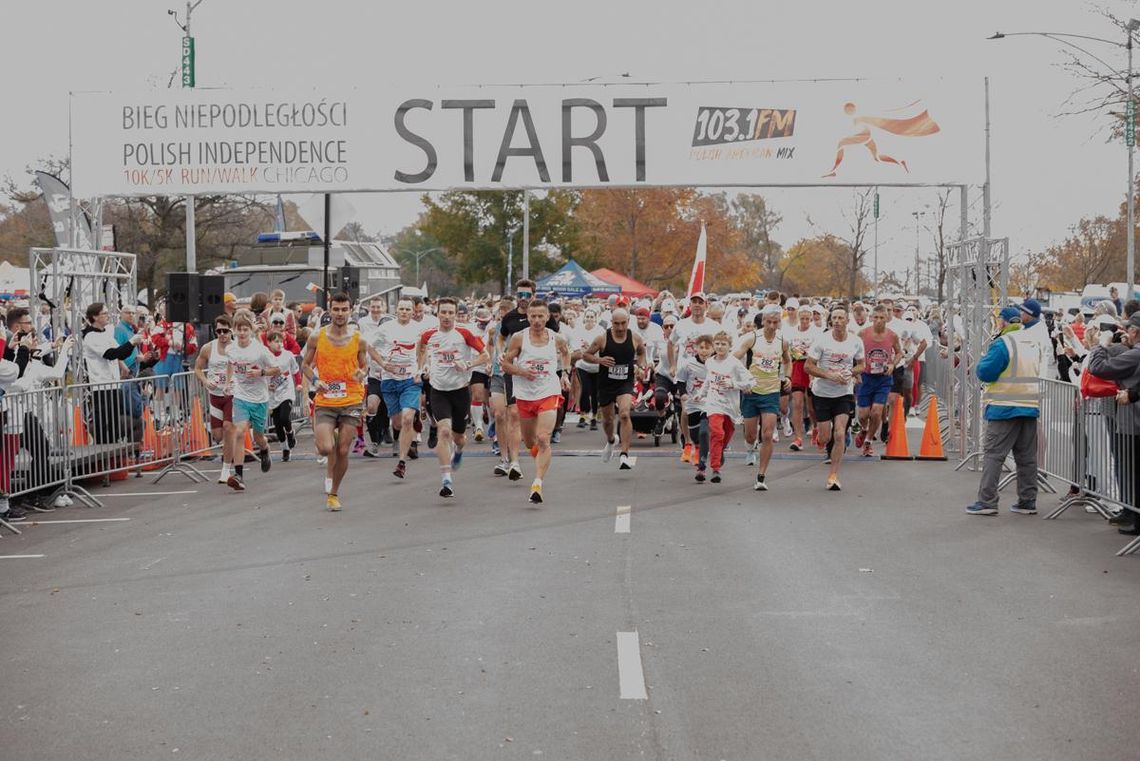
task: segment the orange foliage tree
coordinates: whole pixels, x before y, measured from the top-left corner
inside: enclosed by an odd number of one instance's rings
[[[707,287],[711,290],[735,290],[755,287],[758,281],[757,267],[744,255],[742,233],[729,214],[729,207],[723,195],[700,195],[692,188],[585,189],[575,216],[581,231],[579,262],[588,267],[606,266],[654,287],[681,290],[686,287],[694,258],[702,220],[706,224],[708,235]]]

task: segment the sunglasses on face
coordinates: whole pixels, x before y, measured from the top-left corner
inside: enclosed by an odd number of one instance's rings
[[[227,328],[217,328],[214,332],[218,335],[228,335],[232,333],[231,329]]]
[[[528,299],[532,296],[532,292],[528,291],[517,291],[517,298],[523,298]]]

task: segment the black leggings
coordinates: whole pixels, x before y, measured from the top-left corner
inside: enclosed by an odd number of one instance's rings
[[[688,412],[687,417],[690,443],[698,443],[698,464],[702,466],[707,465],[709,450],[709,424],[707,416],[704,412]]]
[[[273,409],[271,415],[276,436],[278,441],[284,444],[287,449],[288,446],[288,435],[293,433],[291,418],[292,404],[292,400],[286,400]]]
[[[579,400],[580,412],[584,414],[588,413],[592,415],[596,415],[598,408],[598,384],[599,372],[589,372],[578,368],[577,371],[580,381],[581,389]]]

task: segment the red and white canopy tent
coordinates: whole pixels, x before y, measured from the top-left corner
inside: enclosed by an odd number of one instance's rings
[[[601,268],[591,271],[591,274],[609,283],[620,286],[622,296],[633,297],[657,297],[658,291],[638,281],[607,268]]]

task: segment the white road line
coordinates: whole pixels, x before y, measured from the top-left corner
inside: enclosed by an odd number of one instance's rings
[[[199,490],[184,490],[180,491],[150,492],[131,492],[113,493],[99,494],[100,498],[115,497],[133,497],[179,495],[186,494],[196,494]]]
[[[639,636],[637,631],[631,632],[617,632],[617,643],[620,698],[625,699],[644,700],[648,698],[644,677],[640,653]]]
[[[630,533],[631,527],[631,505],[620,505],[616,507],[615,528],[615,533]]]
[[[56,520],[39,520],[29,521],[24,525],[40,525],[63,524],[78,524],[91,523],[114,522],[122,522],[132,520],[129,518],[100,518],[96,519],[78,519]]]
[[[0,555],[0,559],[12,559],[35,558],[42,558],[46,556],[42,554],[29,554],[27,555]]]

